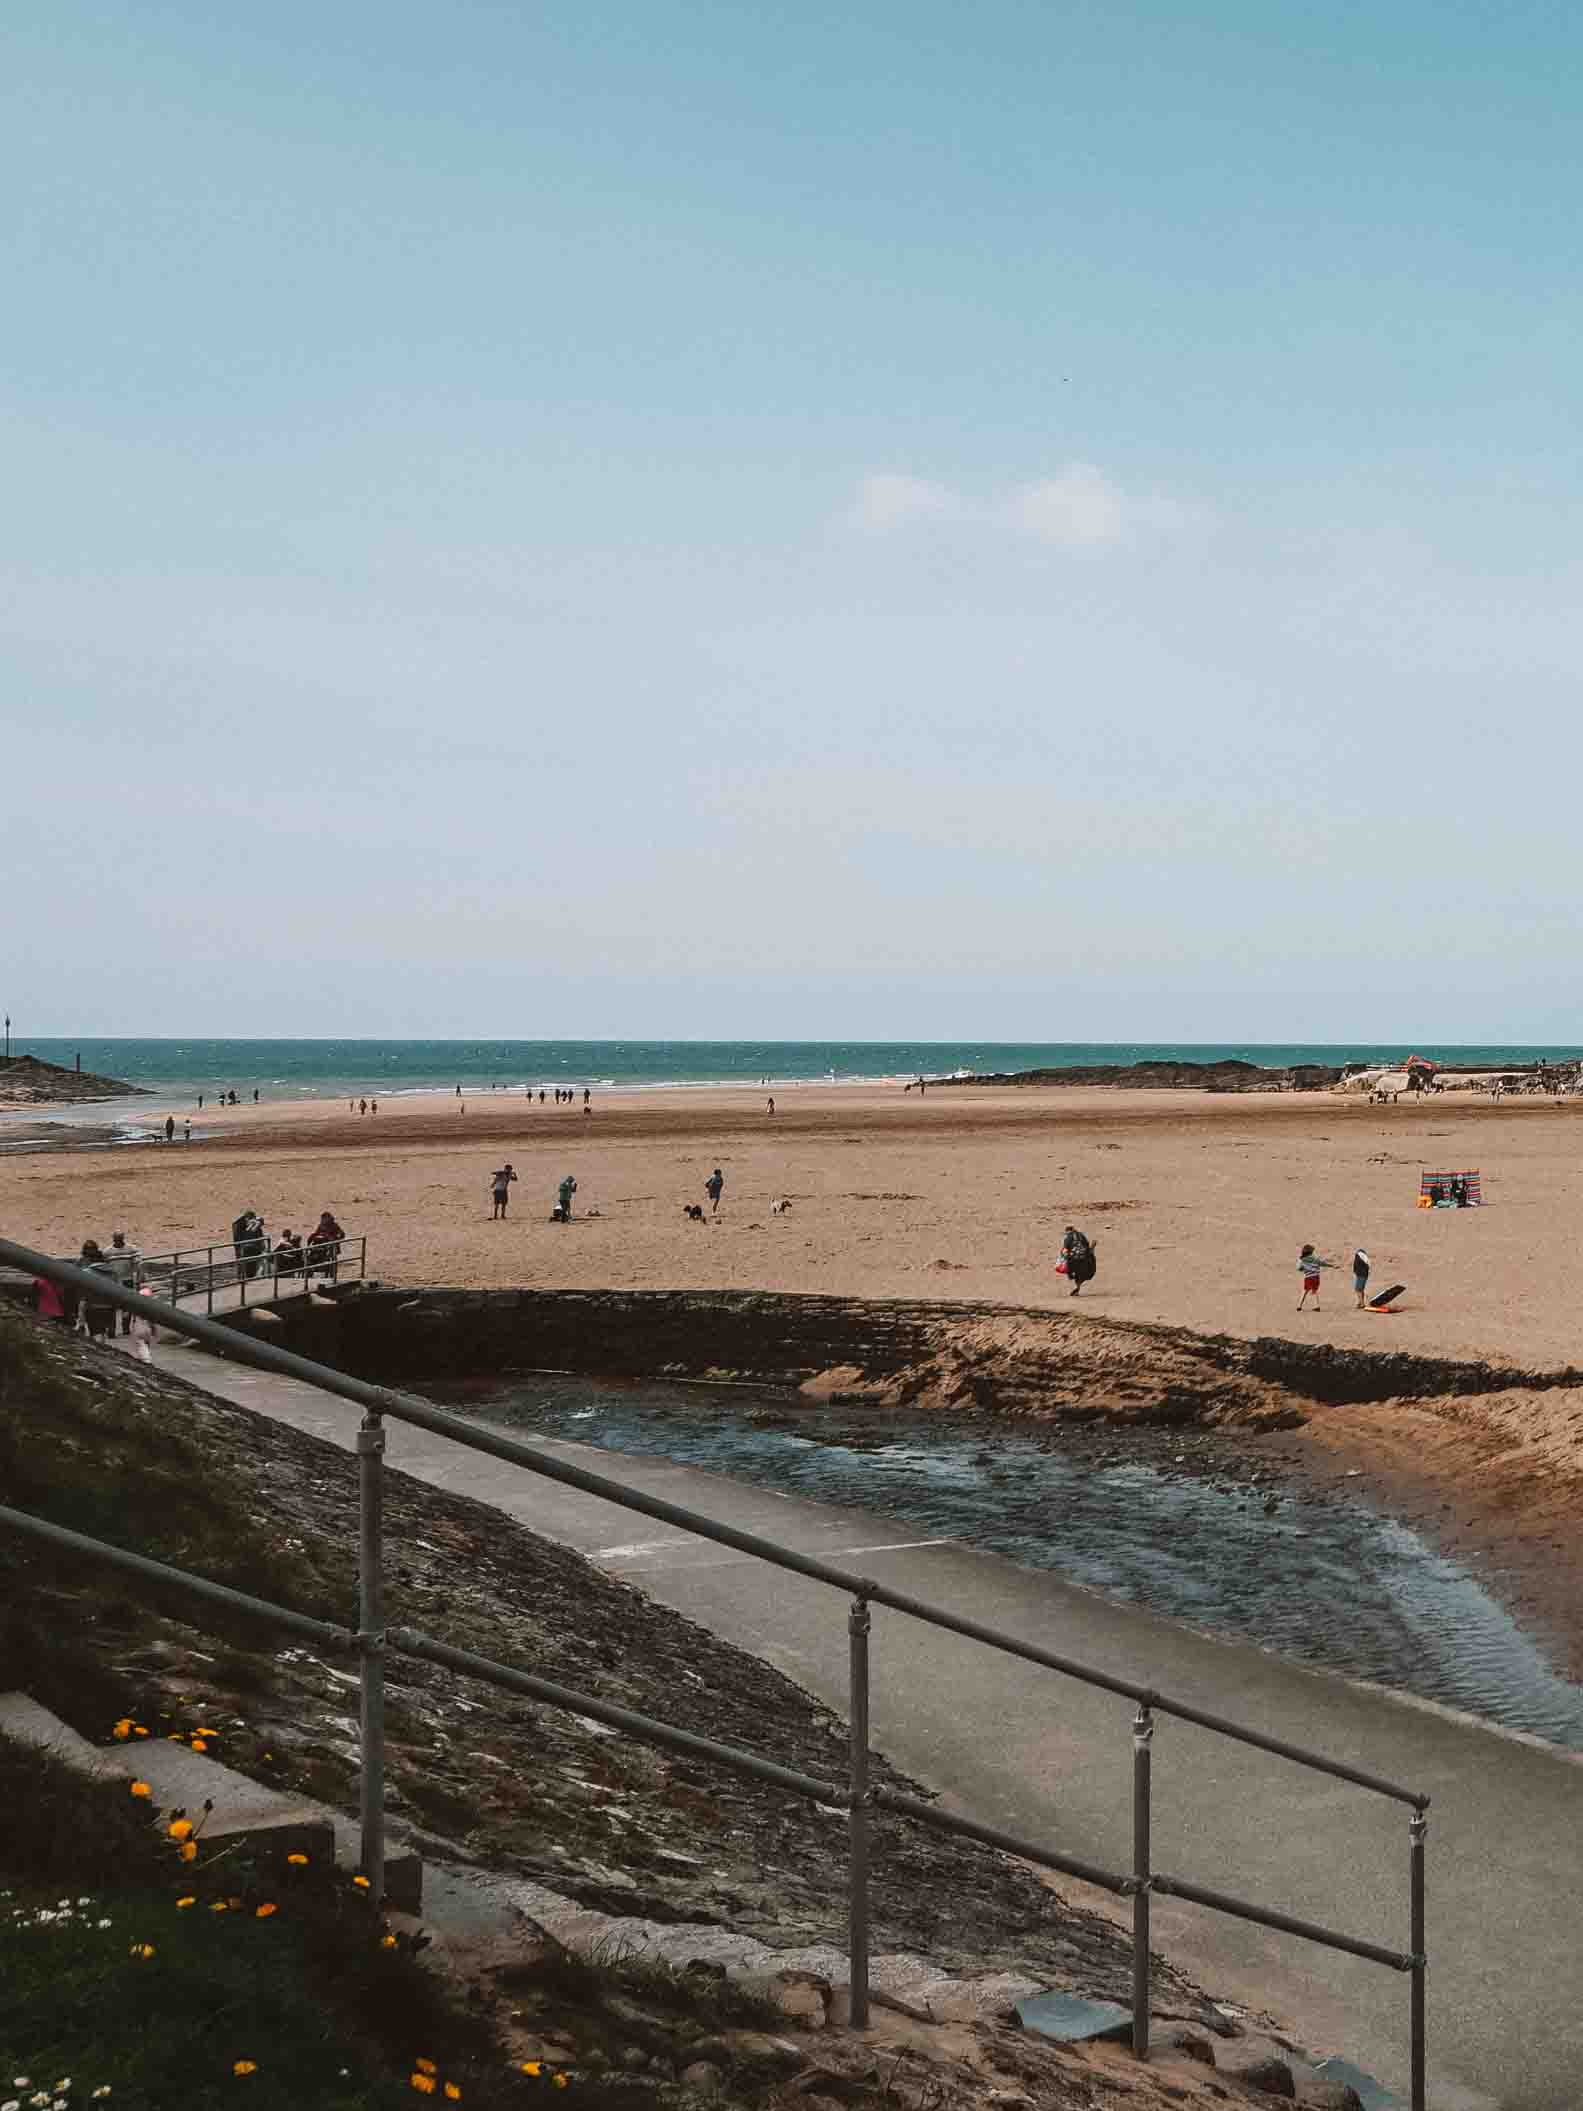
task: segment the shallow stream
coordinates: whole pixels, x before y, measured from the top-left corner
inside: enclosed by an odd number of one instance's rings
[[[1147,1431],[1094,1423],[1075,1430],[953,1421],[950,1416],[808,1407],[754,1389],[538,1376],[500,1384],[428,1388],[452,1407],[519,1429],[625,1453],[658,1456],[806,1497],[889,1517],[921,1536],[948,1536],[1172,1619],[1426,1698],[1575,1750],[1583,1750],[1583,1688],[1568,1682],[1478,1580],[1358,1494],[1324,1495],[1285,1479],[1239,1444],[1207,1432]]]

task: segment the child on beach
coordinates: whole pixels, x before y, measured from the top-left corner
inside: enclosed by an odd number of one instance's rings
[[[1357,1307],[1361,1309],[1365,1306],[1368,1282],[1371,1270],[1371,1258],[1361,1246],[1353,1254],[1353,1285],[1356,1296]]]
[[[1296,1264],[1304,1285],[1297,1310],[1302,1312],[1311,1294],[1314,1300],[1314,1310],[1319,1311],[1320,1273],[1322,1269],[1334,1266],[1333,1262],[1320,1258],[1313,1244],[1304,1244]]]

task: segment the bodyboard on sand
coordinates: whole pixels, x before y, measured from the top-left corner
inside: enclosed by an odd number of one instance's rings
[[[1394,1301],[1404,1293],[1405,1285],[1397,1284],[1368,1300],[1367,1309],[1377,1312],[1385,1312],[1390,1308]]]

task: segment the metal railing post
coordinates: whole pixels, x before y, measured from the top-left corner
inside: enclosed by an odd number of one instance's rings
[[[869,1641],[871,1617],[868,1599],[860,1594],[852,1602],[848,1619],[850,1680],[849,1731],[850,1772],[849,1847],[849,1939],[850,2025],[856,2029],[866,2028],[869,2021],[869,1907],[868,1886],[870,1805],[869,1788]]]
[[[214,1309],[214,1250],[211,1244],[206,1250],[207,1313],[212,1317]]]
[[[371,1409],[365,1413],[356,1441],[359,1469],[360,1552],[359,1567],[359,1608],[361,1772],[360,1785],[361,1867],[376,1905],[383,1899],[385,1728],[384,1688],[385,1616],[382,1570],[383,1498],[382,1468],[386,1437],[381,1414]]]
[[[1133,1897],[1133,2015],[1132,2048],[1137,2058],[1146,2059],[1149,2055],[1151,1984],[1151,1793],[1153,1714],[1147,1702],[1140,1702],[1133,1723],[1133,1828],[1134,1834],[1133,1873],[1137,1884]]]
[[[1412,1954],[1410,2004],[1410,2051],[1411,2111],[1426,2111],[1426,1898],[1425,1847],[1428,1821],[1426,1809],[1416,1809],[1410,1821],[1410,1947]]]

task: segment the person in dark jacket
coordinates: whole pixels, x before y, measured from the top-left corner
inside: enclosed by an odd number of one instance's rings
[[[1062,1254],[1071,1288],[1070,1295],[1074,1297],[1079,1294],[1083,1284],[1093,1279],[1097,1271],[1096,1249],[1088,1237],[1073,1227],[1067,1226],[1062,1243]]]
[[[90,1339],[107,1339],[113,1338],[116,1308],[108,1302],[101,1302],[88,1293],[84,1300],[84,1316]],[[95,1240],[84,1240],[80,1257],[80,1265],[113,1281],[114,1273],[109,1262]]]

